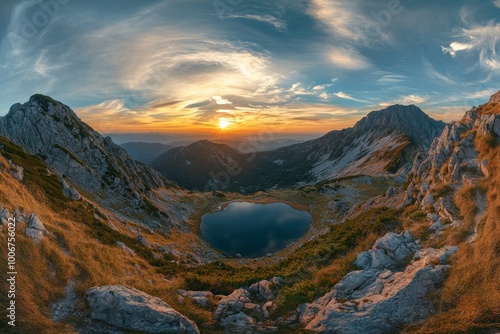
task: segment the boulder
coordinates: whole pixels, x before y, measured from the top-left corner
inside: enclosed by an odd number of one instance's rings
[[[414,254],[418,247],[410,232],[405,232],[400,234],[393,233],[389,233],[377,240],[372,249],[361,253],[356,257],[355,265],[365,270],[371,269],[378,270],[391,268],[392,269],[404,264],[404,261],[409,261]]]
[[[245,289],[241,288],[235,290],[229,295],[225,297],[220,300],[216,309],[214,313],[215,318],[218,319],[225,318],[231,315],[240,313],[243,309],[244,304],[252,302],[250,292]]]
[[[77,201],[81,199],[81,195],[80,194],[76,189],[72,187],[63,179],[62,181],[63,191],[64,196],[74,201]]]
[[[283,278],[274,277],[273,280],[269,281],[267,280],[263,280],[254,284],[250,285],[249,289],[248,287],[248,292],[250,292],[257,300],[266,301],[273,300],[275,297],[272,291],[271,292],[271,287],[272,283],[282,285]]]
[[[139,234],[135,239],[139,242],[146,247],[150,249],[152,248],[152,246],[149,242],[143,235]]]
[[[128,247],[122,242],[117,241],[116,244],[119,247],[129,254],[133,256],[137,256],[136,255],[135,251],[134,251]]]
[[[253,333],[252,327],[256,322],[255,320],[244,313],[240,311],[239,313],[231,315],[227,317],[222,319],[220,323],[224,327],[226,332],[233,333],[244,333],[247,331],[252,331]]]
[[[434,205],[435,201],[433,195],[430,193],[428,193],[423,199],[421,203],[421,204],[423,207],[430,206]]]
[[[25,234],[33,239],[35,243],[39,243],[48,233],[43,223],[37,215],[33,214],[29,217],[29,219],[27,225],[26,224]]]
[[[147,294],[139,290],[118,285],[109,286],[95,287],[89,289],[85,294],[85,299],[89,303],[92,318],[128,330],[139,331],[149,333],[175,333],[198,334],[200,333],[195,323],[190,320],[175,310],[166,303],[160,299]]]
[[[19,181],[22,181],[24,178],[24,170],[22,167],[15,165],[10,159],[9,161],[10,167],[9,171],[11,175]]]
[[[195,303],[201,307],[206,308],[210,305],[210,300],[214,297],[212,293],[208,291],[191,291],[179,290],[179,295],[183,298],[188,298],[195,302]]]

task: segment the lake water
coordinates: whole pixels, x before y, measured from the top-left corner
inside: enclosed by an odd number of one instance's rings
[[[212,212],[204,215],[201,220],[201,234],[212,246],[230,256],[236,257],[238,253],[243,257],[253,258],[264,256],[269,253],[273,253],[292,243],[304,235],[311,225],[311,216],[308,212],[295,209],[285,203],[272,203],[264,204],[244,202],[231,202],[222,211]]]

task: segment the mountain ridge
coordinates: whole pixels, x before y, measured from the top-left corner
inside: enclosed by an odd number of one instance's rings
[[[152,223],[171,225],[169,215],[164,212],[168,210],[168,205],[164,205],[159,209],[152,203],[157,202],[150,190],[157,189],[172,188],[173,184],[162,177],[159,173],[147,166],[132,159],[125,150],[114,144],[111,138],[102,136],[78,118],[76,114],[70,107],[47,96],[35,94],[24,104],[17,103],[12,106],[6,116],[0,118],[0,135],[5,136],[15,144],[20,145],[30,153],[39,156],[62,179],[70,181],[74,186],[109,206],[127,207],[128,214],[134,216],[140,213],[154,216]]]
[[[159,156],[151,165],[165,176],[191,189],[203,189],[218,188],[237,191],[248,192],[268,189],[273,187],[294,186],[316,182],[337,177],[351,176],[355,173],[373,175],[388,173],[394,174],[406,164],[410,164],[417,153],[426,150],[444,127],[445,123],[433,120],[419,108],[413,105],[407,106],[395,105],[384,109],[371,112],[350,128],[332,131],[319,138],[270,151],[243,154],[236,151],[217,152],[207,141],[198,141],[196,146],[205,145],[205,150],[197,150],[196,157],[184,148],[176,148]],[[169,171],[182,169],[180,163],[193,160],[199,161],[195,175],[189,173],[189,169],[174,175]],[[205,164],[203,158],[207,161],[212,159],[216,156],[225,157],[216,164]]]

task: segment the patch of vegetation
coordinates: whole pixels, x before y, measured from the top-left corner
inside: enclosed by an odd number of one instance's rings
[[[48,110],[49,104],[50,103],[56,105],[61,103],[47,96],[40,94],[34,94],[33,96],[35,99],[44,110],[44,111]]]
[[[33,193],[42,200],[49,198],[51,199],[50,203],[51,203],[55,211],[59,211],[63,208],[68,205],[69,201],[63,194],[62,184],[58,176],[51,174],[49,175],[47,167],[43,161],[39,157],[31,155],[20,147],[12,143],[11,141],[4,137],[0,137],[0,145],[2,145],[1,153],[15,164],[24,168],[24,178],[22,182],[32,189],[37,189]]]

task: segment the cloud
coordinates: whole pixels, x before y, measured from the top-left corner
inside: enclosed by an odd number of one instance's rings
[[[449,84],[456,84],[456,82],[447,76],[443,74],[436,70],[430,62],[426,59],[423,60],[423,65],[425,73],[431,78],[438,79],[445,82]]]
[[[441,47],[443,52],[446,53],[450,54],[453,57],[455,57],[457,52],[467,50],[469,50],[473,48],[473,45],[469,44],[465,44],[457,42],[452,42],[449,47]]]
[[[397,104],[408,105],[414,104],[415,105],[421,104],[426,102],[428,98],[429,97],[423,96],[421,96],[412,94],[412,95],[401,96],[393,100],[387,102],[383,102],[379,104],[380,106],[385,107]]]
[[[497,7],[500,8],[500,0],[493,0],[493,4]]]
[[[442,51],[454,57],[463,52],[474,52],[478,55],[479,65],[486,70],[500,71],[500,62],[499,58],[500,46],[500,24],[493,21],[491,21],[485,25],[476,25],[469,28],[465,28],[460,31],[457,36],[458,40],[450,43],[449,47],[442,47]]]
[[[338,92],[333,94],[334,95],[342,99],[355,101],[360,102],[367,102],[369,101],[357,99],[343,92]]]
[[[336,47],[338,48],[331,48],[328,53],[328,57],[331,63],[338,67],[342,69],[349,70],[361,70],[366,69],[371,67],[371,64],[368,59],[363,56],[357,51],[351,48]]]
[[[390,75],[385,75],[378,79],[377,82],[378,83],[382,85],[390,85],[403,82],[408,78],[407,76],[394,74],[388,74]]]
[[[243,19],[252,20],[268,24],[274,27],[276,30],[281,31],[286,31],[287,27],[287,22],[279,18],[275,17],[271,15],[267,15],[245,14],[230,14],[226,17],[228,18],[235,19]]]
[[[231,101],[220,96],[213,96],[212,99],[216,104],[221,105],[232,104],[232,102]]]
[[[321,92],[318,96],[321,98],[326,100],[329,99],[329,94],[325,92]]]

